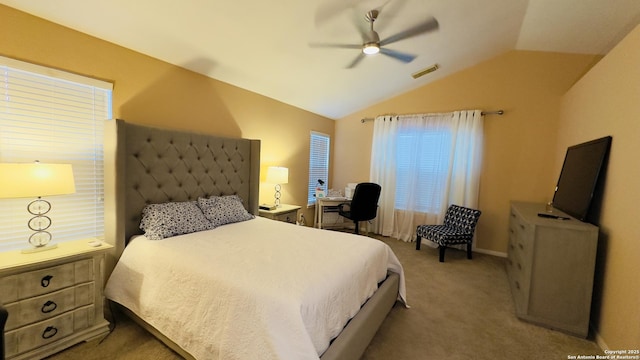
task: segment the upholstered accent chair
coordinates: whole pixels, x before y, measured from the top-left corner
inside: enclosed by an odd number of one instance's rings
[[[450,205],[445,214],[443,225],[418,225],[416,233],[417,237],[416,250],[420,250],[422,237],[439,245],[439,261],[444,263],[444,256],[446,247],[451,245],[462,244],[467,244],[467,258],[472,260],[472,244],[475,228],[482,211],[455,205]]]
[[[359,221],[368,221],[374,219],[377,215],[378,202],[381,191],[381,186],[375,183],[368,183],[360,183],[356,185],[351,203],[338,204],[339,215],[351,220],[355,223],[355,233],[359,235]]]

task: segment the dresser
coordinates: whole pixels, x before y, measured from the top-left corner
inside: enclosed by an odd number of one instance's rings
[[[297,212],[302,207],[294,205],[282,204],[280,206],[272,210],[259,209],[259,216],[275,220],[280,221],[296,224],[297,220]]]
[[[0,300],[8,311],[9,315],[5,328],[5,359],[39,359],[60,351],[77,343],[106,335],[109,331],[109,324],[104,317],[104,304],[103,291],[105,254],[112,246],[103,243],[98,247],[88,245],[94,238],[60,243],[55,249],[34,253],[24,254],[19,251],[0,253]]]
[[[582,337],[587,337],[588,333],[598,237],[598,227],[577,220],[557,210],[552,214],[571,218],[566,220],[539,217],[537,213],[545,213],[545,204],[518,202],[512,202],[509,219],[509,236],[507,272],[515,307],[516,315],[521,319],[534,323]]]

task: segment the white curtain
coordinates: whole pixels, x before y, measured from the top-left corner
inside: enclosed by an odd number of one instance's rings
[[[477,209],[482,153],[482,144],[483,118],[479,109],[449,113],[405,115],[399,116],[380,116],[375,119],[372,149],[370,180],[382,186],[378,214],[373,223],[374,232],[386,236],[390,236],[406,241],[414,241],[416,226],[423,224],[440,224],[450,203]]]

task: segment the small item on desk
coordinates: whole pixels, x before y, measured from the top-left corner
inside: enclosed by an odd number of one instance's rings
[[[538,215],[539,217],[556,219],[563,220],[571,220],[569,219],[571,218],[562,216],[549,214],[545,213],[538,213]]]
[[[264,203],[259,205],[259,209],[264,210],[268,210],[268,211],[277,209],[275,204],[268,204]]]
[[[322,179],[318,179],[318,183],[315,190],[315,196],[316,198],[320,198],[325,196],[325,192],[323,186],[324,186],[324,182]]]
[[[327,197],[330,198],[342,198],[343,196],[340,190],[330,189],[328,189],[326,198]]]
[[[355,193],[355,188],[357,185],[357,183],[348,183],[348,184],[345,188],[345,196],[347,199],[351,199],[353,196],[354,191]]]
[[[102,242],[98,240],[93,240],[88,242],[88,245],[94,247],[98,247],[102,246]]]

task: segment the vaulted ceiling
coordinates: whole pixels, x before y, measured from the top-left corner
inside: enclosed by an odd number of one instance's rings
[[[418,87],[513,49],[591,54],[605,54],[635,26],[640,23],[640,3],[636,0],[320,0],[237,1],[209,0],[55,0],[0,0],[3,4],[231,84],[330,118],[337,119],[381,101]],[[360,49],[312,47],[313,43],[362,44],[362,33],[369,27],[364,15],[373,8],[381,11],[374,25],[382,40],[433,18],[437,19],[438,28],[382,47],[417,56],[409,64],[381,54],[366,57],[353,68],[346,68],[360,53]],[[410,75],[435,64],[440,67],[437,71],[416,79]]]

